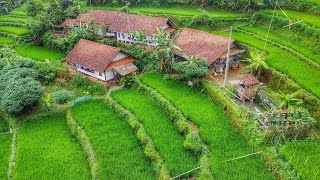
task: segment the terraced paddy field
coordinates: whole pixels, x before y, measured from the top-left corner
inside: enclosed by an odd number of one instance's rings
[[[28,29],[26,28],[21,27],[5,26],[0,26],[0,32],[3,32],[16,35],[24,35],[28,34]]]
[[[53,113],[50,115],[36,115],[27,119],[19,125],[18,142],[16,161],[14,168],[14,179],[71,179],[69,180],[78,179],[90,179],[91,177],[90,170],[85,155],[77,141],[72,135],[67,125],[65,117],[65,113],[59,112],[61,113]]]
[[[26,12],[21,8],[17,8],[13,9],[10,13],[11,15],[22,16],[27,16]]]
[[[306,63],[302,61],[298,58],[292,54],[269,43],[268,42],[265,50],[268,54],[266,58],[266,62],[273,68],[283,73],[286,73],[288,76],[305,89],[313,94],[320,99],[320,91],[319,87],[320,79],[320,71],[317,70],[311,67]],[[232,37],[240,42],[256,48],[263,51],[264,49],[264,41],[247,34],[240,32],[234,32]],[[225,31],[224,33],[219,34],[226,35]]]
[[[211,154],[211,164],[213,173],[217,179],[276,179],[266,166],[259,155],[248,156],[248,157],[232,161],[228,161],[228,160],[253,153],[256,151],[250,147],[242,135],[233,128],[229,119],[224,114],[222,109],[221,109],[211,101],[209,97],[194,90],[185,85],[173,80],[164,80],[163,75],[156,73],[144,73],[141,78],[142,82],[153,88],[169,100],[180,110],[184,113],[184,115],[198,126],[200,135],[205,142],[210,146]]]
[[[22,56],[26,57],[31,58],[38,61],[53,60],[58,60],[66,56],[65,55],[65,54],[58,51],[52,49],[39,46],[27,45],[23,45],[15,48],[16,52]]]
[[[281,147],[280,151],[296,170],[301,175],[302,179],[318,179],[320,176],[320,142],[299,142],[295,143],[289,143]]]
[[[188,171],[197,167],[198,162],[196,157],[189,151],[183,145],[184,141],[184,137],[180,135],[180,133],[172,122],[163,111],[160,107],[147,97],[135,91],[129,90],[120,90],[112,92],[112,97],[114,98],[122,105],[127,109],[134,113],[141,123],[142,122],[147,133],[152,138],[154,143],[162,158],[165,160],[172,177],[173,177]]]
[[[269,31],[268,39],[272,41],[276,42],[282,45],[292,49],[299,53],[300,53],[305,56],[312,60],[314,62],[320,65],[320,54],[317,54],[311,50],[307,47],[303,46],[296,41],[291,38],[284,36],[283,33],[280,33],[276,31],[271,31],[270,33]],[[250,32],[254,33],[264,38],[266,38],[268,33],[268,31],[267,27],[263,27],[259,25],[259,27],[257,27],[258,25],[257,26],[243,27],[239,28],[241,29]]]
[[[107,106],[103,100],[91,100],[78,103],[72,109],[73,118],[83,127],[90,139],[96,152],[98,159],[98,166],[100,179],[155,179],[155,175],[150,162],[144,155],[143,149],[141,147],[135,134],[126,121],[119,119],[117,115]]]
[[[201,9],[200,11],[198,7],[193,8],[180,6],[170,6],[166,7],[154,6],[147,6],[143,7],[139,6],[140,7],[130,7],[130,11],[143,13],[143,14],[164,15],[186,16],[196,16],[201,14]],[[231,18],[240,17],[241,13],[232,12],[216,9],[206,9],[206,10],[210,16],[218,17],[223,18]],[[110,10],[115,11],[122,7],[99,6],[93,6],[92,9],[99,10]],[[92,7],[88,6],[87,6],[88,11]]]
[[[25,23],[29,20],[27,18],[15,17],[8,15],[2,15],[4,16],[0,16],[0,22],[5,22],[20,23]]]
[[[9,160],[11,152],[11,146],[12,138],[11,134],[7,134],[5,135],[0,135],[0,179],[6,179],[8,178],[8,174]]]
[[[0,44],[14,44],[15,42],[15,40],[11,38],[5,37],[1,37],[0,35]]]
[[[306,13],[297,11],[285,10],[284,9],[285,14],[280,10],[276,10],[275,14],[282,17],[286,17],[286,14],[290,19],[298,21],[302,20],[303,22],[316,27],[320,27],[320,20],[319,16]],[[273,14],[273,10],[263,10],[259,12],[271,15]]]

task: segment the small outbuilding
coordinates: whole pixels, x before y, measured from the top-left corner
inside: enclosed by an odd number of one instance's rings
[[[250,100],[256,99],[255,98],[257,94],[258,87],[260,86],[260,83],[253,75],[249,74],[247,75],[241,75],[239,78],[238,96],[243,100],[249,99]]]
[[[120,78],[129,74],[136,72],[138,69],[133,63],[134,57],[124,52],[119,48],[114,47],[91,41],[83,39],[81,39],[76,45],[69,53],[66,58],[69,68],[102,81],[108,81],[113,80],[118,77]]]

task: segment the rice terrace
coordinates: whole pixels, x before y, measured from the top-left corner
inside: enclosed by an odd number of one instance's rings
[[[129,179],[136,180],[167,179],[270,180],[320,180],[320,0],[102,0],[0,0],[0,180],[40,179],[45,180]]]

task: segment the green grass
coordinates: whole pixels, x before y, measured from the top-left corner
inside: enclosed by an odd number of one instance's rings
[[[280,148],[280,151],[285,157],[300,174],[303,180],[304,179],[318,179],[320,176],[320,142],[299,142],[297,143],[289,143]]]
[[[276,15],[283,17],[287,17],[284,15],[286,14],[289,18],[298,21],[303,20],[303,23],[307,23],[308,24],[316,27],[320,27],[320,20],[319,16],[306,13],[297,11],[288,10],[284,10],[285,14],[282,14],[284,13],[280,10],[277,10],[276,13]],[[260,11],[260,12],[273,15],[273,10],[264,10]]]
[[[317,63],[320,64],[320,54],[317,54],[308,48],[303,46],[291,38],[284,36],[281,34],[275,31],[270,31],[268,38],[268,39],[283,45],[292,49],[307,57]],[[268,31],[266,28],[259,25],[259,27],[243,27],[240,29],[254,33],[264,38],[267,36],[268,32]]]
[[[9,126],[7,122],[2,118],[1,117],[0,115],[0,133],[7,132],[9,131]]]
[[[126,121],[119,119],[115,113],[111,110],[108,107],[102,100],[91,100],[78,103],[72,109],[72,113],[76,121],[82,126],[83,126],[92,143],[98,158],[100,179],[155,179],[153,170],[149,160],[144,155],[142,147],[140,146],[137,138],[133,131],[129,126]]]
[[[24,35],[28,34],[28,29],[26,28],[18,27],[4,26],[0,26],[0,32],[2,32],[18,35]]]
[[[145,14],[167,15],[188,16],[196,16],[201,14],[201,11],[198,9],[201,7],[190,7],[178,6],[174,6],[162,7],[164,8],[153,6],[154,7],[144,6],[139,6],[135,7],[129,7],[130,11],[136,11]],[[210,16],[218,17],[223,18],[233,18],[240,17],[242,13],[231,12],[233,11],[227,11],[216,9],[206,9],[206,10]],[[92,9],[101,10],[111,10],[115,11],[121,7],[103,6],[93,6]],[[89,6],[87,6],[87,10],[88,9],[92,8]]]
[[[269,54],[266,58],[266,62],[272,67],[281,72],[286,74],[297,83],[305,89],[313,94],[319,98],[320,96],[320,90],[319,86],[320,82],[320,72],[310,66],[304,62],[301,61],[296,57],[290,53],[277,47],[267,43],[266,49],[265,51]],[[233,32],[233,37],[240,42],[244,43],[251,46],[264,51],[264,41],[256,38],[244,33],[238,32]],[[225,33],[220,33],[225,35]]]
[[[26,23],[27,21],[27,19],[26,18],[14,17],[7,15],[2,15],[4,16],[0,16],[0,22],[6,22],[21,23]]]
[[[28,46],[22,45],[15,48],[16,52],[22,56],[34,59],[35,60],[41,61],[50,60],[57,60],[62,58],[65,57],[65,54],[52,49],[38,46]]]
[[[274,179],[272,173],[268,170],[260,156],[251,156],[234,161],[222,162],[225,161],[256,152],[247,143],[244,137],[232,127],[230,120],[224,115],[223,110],[213,103],[209,97],[194,90],[185,85],[173,80],[164,80],[163,75],[156,73],[146,73],[142,75],[141,80],[149,86],[155,89],[174,104],[179,109],[183,112],[185,116],[196,124],[199,128],[200,137],[210,146],[212,170],[217,179]]]
[[[14,179],[71,179],[69,180],[78,179],[90,179],[91,177],[90,170],[85,155],[75,137],[73,137],[67,125],[64,113],[54,113],[50,115],[38,115],[31,118],[19,125],[18,144],[16,162],[14,171],[15,175]]]
[[[127,109],[134,113],[138,119],[142,122],[145,128],[148,135],[150,135],[153,141],[161,156],[165,160],[172,177],[197,167],[197,160],[195,156],[183,146],[184,141],[184,137],[180,135],[180,133],[172,122],[163,111],[160,107],[147,97],[135,91],[129,90],[120,90],[112,93],[112,96],[121,104]]]
[[[10,156],[11,150],[11,148],[12,136],[8,134],[9,135],[0,135],[0,179],[8,179],[8,173],[7,175],[8,169],[8,164]]]
[[[0,44],[14,44],[15,42],[15,40],[11,38],[5,37],[0,36]]]
[[[23,10],[21,8],[17,8],[13,10],[9,13],[12,15],[23,16],[27,16],[27,13]]]

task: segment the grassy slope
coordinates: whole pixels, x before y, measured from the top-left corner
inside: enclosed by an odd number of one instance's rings
[[[17,46],[15,50],[22,56],[27,57],[40,61],[45,61],[46,59],[51,60],[56,60],[65,57],[65,54],[62,53],[48,48],[37,46],[25,46],[21,45],[23,46]]]
[[[286,15],[291,19],[297,20],[298,21],[303,20],[303,22],[316,27],[320,27],[320,20],[319,16],[305,13],[297,11],[285,10],[284,9],[285,15],[281,10],[277,10],[276,13],[276,15],[284,17],[286,17]],[[272,15],[273,14],[273,10],[263,10],[260,12],[270,14]]]
[[[280,151],[293,166],[301,175],[303,180],[304,179],[316,179],[320,177],[320,142],[302,142],[298,143],[291,143],[287,144],[280,149]]]
[[[72,107],[72,113],[76,121],[84,127],[92,143],[97,154],[99,165],[99,173],[101,179],[154,179],[154,174],[149,160],[145,157],[142,149],[140,146],[136,136],[126,122],[126,121],[119,119],[108,107],[102,100],[92,100],[90,101],[81,102]]]
[[[315,62],[319,64],[320,64],[320,55],[316,54],[311,50],[292,40],[274,31],[271,31],[269,34],[268,39],[288,47],[300,53],[309,58]],[[241,29],[245,30],[246,31],[252,32],[262,37],[266,37],[268,33],[268,31],[266,28],[262,27],[242,27]]]
[[[11,151],[11,146],[12,136],[8,134],[9,135],[0,135],[0,179],[7,179],[8,165],[10,155]]]
[[[176,6],[164,7],[162,8],[153,6],[151,7],[147,6],[143,7],[139,6],[140,7],[129,7],[130,11],[135,11],[146,14],[151,14],[168,15],[189,16],[194,16],[199,15],[201,14],[200,7],[195,7],[193,8],[180,6]],[[208,9],[206,10],[210,16],[213,16],[223,18],[231,18],[240,17],[241,13],[230,12],[222,10],[218,10]],[[116,10],[120,8],[120,7],[100,6],[94,6],[91,8],[99,10]],[[89,5],[86,9],[90,9]]]
[[[89,167],[82,149],[76,140],[72,135],[67,126],[64,113],[57,113],[50,116],[46,115],[38,116],[29,119],[20,125],[19,129],[18,140],[17,159],[15,167],[15,179],[83,179],[90,179],[91,177]]]
[[[139,120],[143,123],[146,130],[153,140],[157,149],[166,162],[170,172],[173,177],[177,175],[192,169],[197,166],[197,160],[191,152],[184,148],[183,144],[184,140],[184,137],[180,135],[175,126],[171,121],[161,109],[161,108],[147,97],[135,91],[129,90],[120,90],[112,93],[112,96],[118,101],[126,108],[133,112]]]
[[[289,77],[295,81],[304,88],[316,96],[320,98],[320,91],[319,87],[320,81],[320,72],[311,67],[307,64],[301,61],[296,57],[290,53],[275,46],[271,45],[268,43],[266,48],[266,52],[268,53],[266,60],[269,65],[279,71],[283,73],[287,73]],[[240,42],[247,44],[261,50],[264,50],[264,41],[258,39],[246,34],[239,32],[233,32],[233,37]]]
[[[0,44],[14,44],[15,42],[15,40],[11,38],[5,37],[1,37],[0,35]]]
[[[26,23],[27,21],[27,19],[26,18],[14,17],[7,15],[2,15],[4,16],[0,16],[0,22],[6,22],[21,23]]]
[[[0,26],[0,32],[4,32],[17,35],[24,35],[28,34],[28,29],[26,28],[18,27],[4,26]]]
[[[246,141],[232,126],[230,122],[223,113],[223,111],[214,104],[212,102],[209,97],[194,90],[178,82],[170,80],[164,80],[163,75],[155,73],[147,73],[142,76],[142,81],[153,88],[159,91],[164,96],[175,104],[175,106],[183,112],[186,117],[198,125],[200,134],[202,138],[210,147],[212,156],[211,160],[213,172],[218,179],[274,179],[273,175],[267,168],[259,156],[251,156],[235,161],[223,162],[223,161],[249,154],[255,151],[248,145]]]

